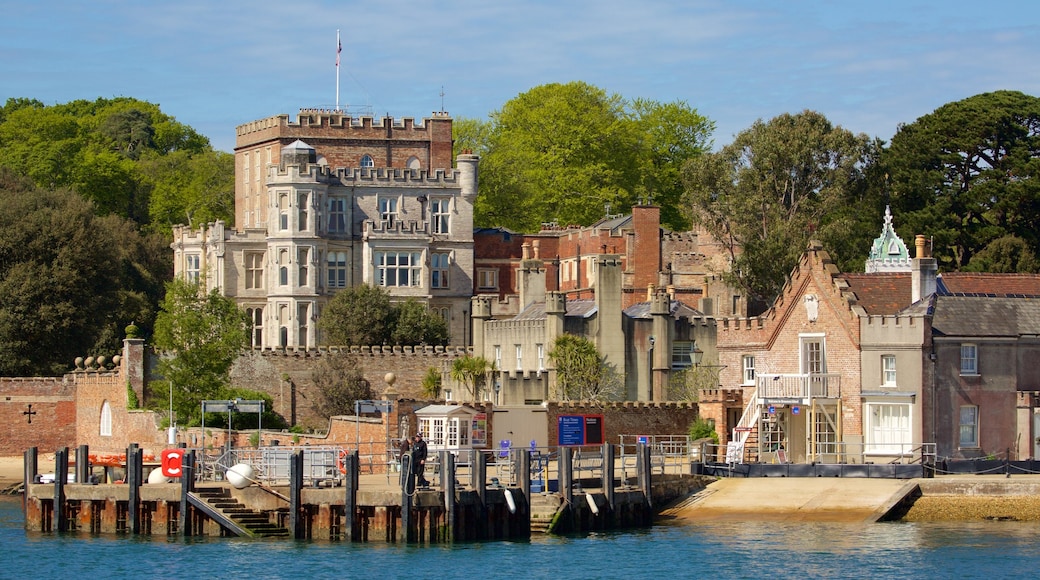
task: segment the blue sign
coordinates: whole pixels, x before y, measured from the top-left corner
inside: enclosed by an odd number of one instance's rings
[[[800,411],[800,407],[798,406],[792,406],[792,412],[794,415],[798,415]]]
[[[775,414],[775,406],[770,405],[768,408],[768,414],[773,415],[771,414]]]
[[[584,441],[585,421],[583,416],[574,416],[562,415],[558,417],[558,445],[583,445]]]

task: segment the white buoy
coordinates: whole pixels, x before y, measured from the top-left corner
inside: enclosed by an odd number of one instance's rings
[[[161,469],[153,469],[149,474],[147,481],[148,484],[159,484],[168,483],[172,480],[163,474]]]
[[[244,489],[252,484],[254,477],[254,470],[249,464],[240,463],[233,466],[227,470],[225,476],[228,482],[237,489]]]
[[[594,494],[586,494],[587,502],[590,508],[594,515],[599,515],[599,508],[593,495]]]
[[[516,513],[516,508],[515,501],[510,490],[508,489],[504,489],[504,496],[509,510],[511,514]]]

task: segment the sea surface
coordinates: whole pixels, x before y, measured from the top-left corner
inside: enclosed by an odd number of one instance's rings
[[[228,538],[138,538],[107,536],[42,534],[24,532],[20,498],[1,497],[0,508],[0,578],[220,578],[224,579],[333,578],[546,578],[557,579],[614,578],[659,580],[666,578],[1030,578],[1040,576],[1040,524],[1011,522],[959,523],[887,523],[867,524],[827,523],[727,522],[664,524],[645,530],[562,537],[537,537],[529,541],[420,546],[299,541],[263,541]]]

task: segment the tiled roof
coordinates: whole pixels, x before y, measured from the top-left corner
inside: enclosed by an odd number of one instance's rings
[[[952,272],[941,274],[937,281],[937,290],[939,294],[948,295],[980,295],[1017,297],[1030,296],[1040,297],[1040,274],[1005,274],[983,273]]]
[[[669,313],[671,317],[676,319],[703,316],[701,312],[688,306],[683,302],[676,300],[671,300],[670,303]],[[630,318],[641,319],[651,319],[651,302],[643,302],[632,305],[623,311],[624,315]]]
[[[912,283],[911,274],[907,272],[896,272],[892,273],[847,273],[839,276],[848,283],[850,291],[856,295],[856,303],[864,309],[869,315],[893,315],[911,304]]]
[[[594,300],[586,299],[566,301],[566,310],[565,317],[572,318],[589,318],[597,313],[597,308]],[[536,302],[529,305],[520,312],[513,320],[524,320],[545,319],[545,302]]]
[[[944,336],[987,337],[1033,335],[1040,334],[1040,299],[1027,298],[975,296],[940,296],[934,297],[932,326],[934,335]]]

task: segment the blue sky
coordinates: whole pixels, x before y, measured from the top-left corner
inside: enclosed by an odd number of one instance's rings
[[[850,130],[889,140],[900,123],[908,123],[946,103],[987,91],[1012,89],[1040,97],[1040,2],[1025,0],[984,3],[961,1],[797,1],[571,0],[510,2],[506,0],[248,1],[178,0],[174,2],[0,0],[0,102],[12,97],[36,98],[47,104],[125,95],[159,104],[164,112],[204,133],[219,150],[232,151],[236,125],[284,112],[294,116],[301,107],[331,107],[336,105],[335,32],[340,28],[343,47],[339,105],[369,107],[373,114],[421,118],[442,108],[455,117],[484,118],[510,99],[540,84],[580,80],[625,97],[686,102],[716,123],[715,146],[722,146],[756,120],[812,108]]]

